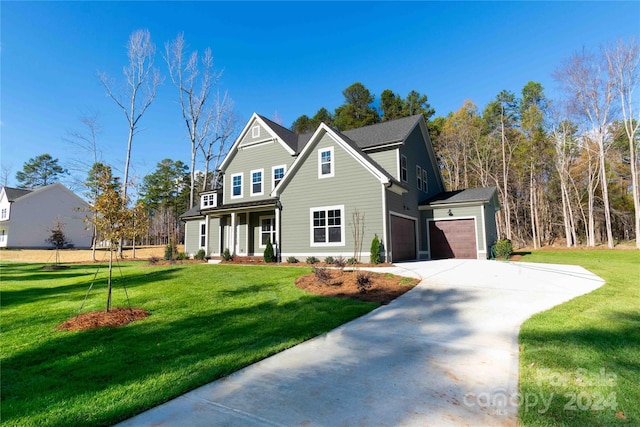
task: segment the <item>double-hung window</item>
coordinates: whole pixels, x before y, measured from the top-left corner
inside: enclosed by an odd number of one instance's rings
[[[423,186],[423,190],[424,192],[428,192],[428,187],[427,174],[427,170],[425,169],[424,168],[422,172],[423,176],[422,182]]]
[[[315,208],[311,208],[311,246],[344,246],[345,242],[344,211],[344,205],[339,206],[334,206]]]
[[[6,219],[8,215],[7,214],[7,210],[6,208],[2,208],[1,213],[1,219]]]
[[[199,232],[200,238],[200,243],[199,247],[201,248],[205,248],[206,246],[206,222],[202,221],[204,222],[200,222],[200,228]]]
[[[318,150],[318,177],[320,178],[333,177],[335,168],[334,161],[334,152],[333,147],[329,147]]]
[[[407,163],[407,158],[405,155],[401,155],[400,165],[401,179],[404,182],[408,182]]]
[[[232,180],[232,189],[231,198],[240,198],[243,196],[242,187],[242,182],[243,174],[241,173],[237,173],[239,174],[234,174],[231,176]]]
[[[276,243],[275,217],[260,217],[260,242],[259,247],[262,248],[266,247],[267,238],[272,244]]]
[[[273,172],[273,188],[275,188],[284,177],[285,173],[286,167],[285,165],[281,165],[279,166],[275,166],[272,168]]]
[[[256,170],[251,171],[251,196],[258,195],[263,195],[263,175],[264,169]]]
[[[420,166],[418,165],[416,165],[416,172],[417,182],[416,180],[417,188],[421,191],[423,187],[422,182],[422,170]]]

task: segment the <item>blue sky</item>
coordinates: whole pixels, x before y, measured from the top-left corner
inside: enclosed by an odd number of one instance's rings
[[[640,36],[640,2],[277,2],[0,2],[1,38],[0,161],[3,167],[11,169],[9,185],[15,185],[15,174],[29,158],[48,152],[64,166],[85,156],[62,139],[68,131],[83,130],[78,118],[85,112],[97,112],[102,132],[98,140],[105,161],[122,173],[126,149],[127,125],[121,110],[108,98],[96,75],[101,70],[120,81],[127,60],[125,46],[129,35],[138,28],[149,29],[158,50],[156,64],[166,77],[166,66],[161,56],[165,43],[182,31],[190,47],[201,51],[211,46],[217,68],[225,71],[220,86],[234,101],[241,128],[254,111],[271,118],[277,113],[286,127],[301,114],[313,115],[322,106],[332,110],[343,102],[342,89],[359,80],[376,96],[386,88],[405,96],[411,89],[426,94],[438,117],[458,109],[469,98],[481,108],[503,89],[519,93],[527,81],[540,81],[551,99],[558,94],[551,73],[570,54],[583,48],[594,49],[619,37]],[[167,78],[141,124],[133,143],[131,173],[143,178],[164,158],[188,162],[190,150],[174,89]]]

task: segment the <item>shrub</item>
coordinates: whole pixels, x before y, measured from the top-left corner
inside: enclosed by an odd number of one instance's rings
[[[504,259],[508,259],[512,255],[513,251],[512,242],[508,239],[499,239],[494,245],[494,252],[495,258]]]
[[[370,263],[375,264],[379,264],[380,262],[380,241],[377,235],[378,234],[375,234],[371,244],[370,251]]]
[[[229,261],[233,259],[233,257],[230,252],[228,248],[226,248],[223,252],[222,257],[224,261]]]
[[[299,262],[298,259],[293,256],[289,256],[287,259],[287,262],[290,263],[297,263]]]
[[[179,260],[184,260],[188,259],[188,257],[187,253],[183,252],[179,252],[178,254],[177,252],[176,259]]]
[[[315,264],[319,262],[319,261],[315,256],[311,256],[306,258],[306,263],[309,264]]]
[[[160,260],[160,258],[156,256],[153,256],[149,257],[148,261],[150,265],[156,265]]]
[[[324,260],[325,263],[328,264],[333,264],[334,262],[334,258],[331,256],[327,256]]]
[[[358,264],[358,260],[356,258],[352,257],[347,260],[347,264],[351,265],[355,265]]]
[[[263,254],[264,261],[267,263],[271,263],[276,261],[273,246],[271,243],[269,238],[267,236],[266,247]]]
[[[170,241],[169,244],[166,245],[164,255],[164,259],[167,260],[173,260],[174,258],[174,254],[176,254],[177,250],[176,246],[174,242]]]
[[[365,271],[358,271],[356,274],[356,284],[360,293],[364,294],[370,289],[372,285],[372,281],[370,273]]]
[[[342,269],[345,267],[346,263],[346,262],[343,257],[340,256],[334,259],[334,265],[339,268]]]
[[[200,260],[204,260],[206,256],[206,251],[205,253],[204,249],[199,249],[195,255],[194,256],[195,259]]]
[[[329,272],[326,268],[322,267],[314,267],[313,270],[313,275],[314,273],[316,279],[323,283],[325,283],[331,279],[331,276]]]

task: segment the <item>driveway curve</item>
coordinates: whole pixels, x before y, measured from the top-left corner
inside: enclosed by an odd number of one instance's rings
[[[336,329],[195,390],[123,422],[121,426],[417,426],[517,426],[518,350],[517,338],[520,324],[532,315],[600,287],[605,281],[581,267],[560,265],[467,260],[444,260],[423,262],[400,263],[393,267],[378,270],[422,278],[417,287],[390,303]]]

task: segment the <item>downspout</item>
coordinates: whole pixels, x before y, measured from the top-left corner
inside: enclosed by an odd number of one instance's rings
[[[382,241],[384,242],[385,254],[385,262],[389,263],[390,259],[389,254],[389,250],[387,238],[388,233],[387,210],[387,202],[386,191],[394,184],[390,181],[389,181],[381,186],[382,190],[382,206],[383,232]]]

